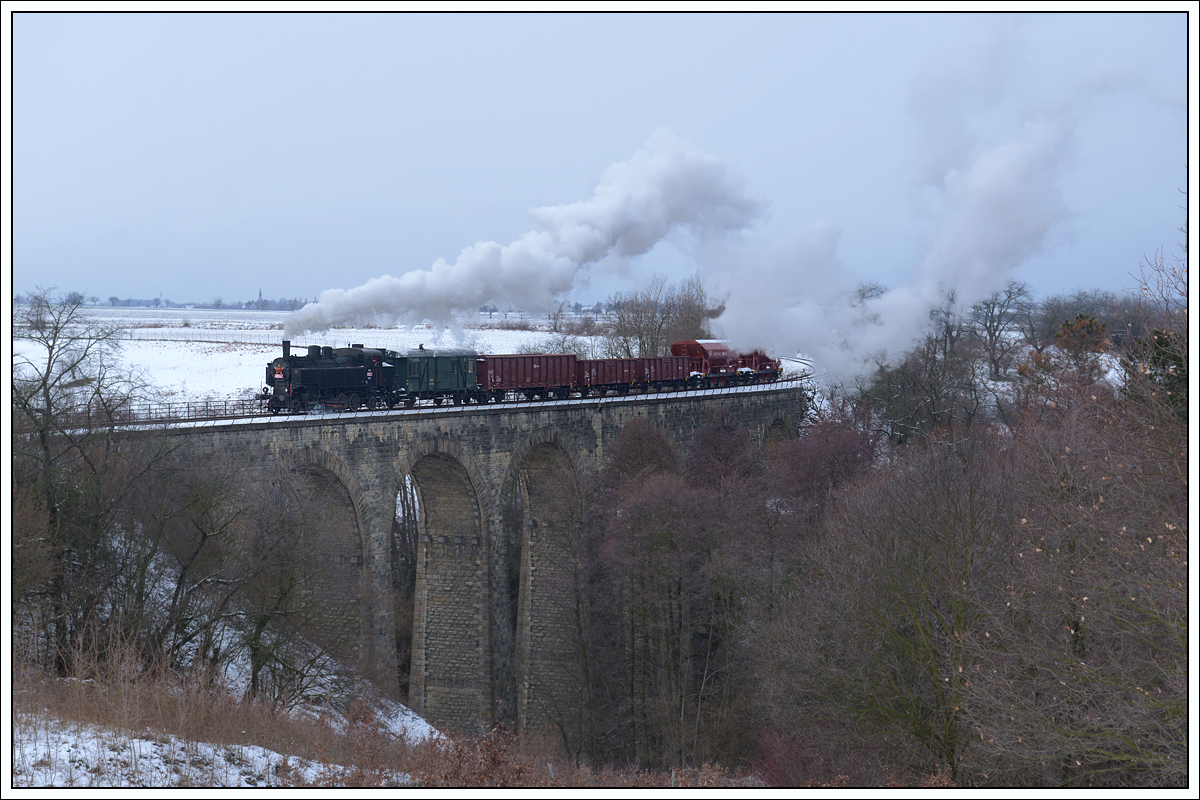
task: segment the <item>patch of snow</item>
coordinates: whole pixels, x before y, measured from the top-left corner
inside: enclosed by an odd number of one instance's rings
[[[225,787],[256,788],[320,784],[335,786],[348,771],[340,767],[287,756],[253,745],[219,745],[189,741],[148,731],[140,735],[127,734],[91,725],[39,718],[13,721],[12,787]],[[410,782],[407,774],[397,772],[392,776],[391,785],[402,786]]]

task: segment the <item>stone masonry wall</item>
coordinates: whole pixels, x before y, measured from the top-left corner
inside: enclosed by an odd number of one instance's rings
[[[330,574],[324,583],[356,597],[360,636],[357,653],[375,676],[396,676],[395,628],[390,604],[381,600],[391,583],[391,528],[397,492],[408,474],[418,486],[421,515],[410,704],[438,727],[478,730],[494,722],[517,723],[517,687],[522,681],[503,677],[523,668],[533,677],[553,674],[562,649],[544,638],[562,625],[563,602],[544,593],[558,581],[531,580],[530,602],[512,619],[502,505],[522,480],[539,482],[545,453],[582,471],[596,471],[627,420],[645,416],[683,449],[714,415],[726,414],[762,442],[793,434],[808,402],[804,393],[784,386],[768,391],[638,396],[557,403],[452,408],[393,413],[282,418],[261,422],[212,424],[174,429],[198,455],[245,451],[268,463],[277,458],[299,467],[316,467],[313,480],[327,482],[331,500],[329,527],[338,543],[331,549]],[[536,572],[556,560],[553,547],[539,550],[535,534],[528,563]],[[518,660],[516,630],[523,629],[530,645]],[[536,520],[539,489],[533,486],[532,514]],[[550,663],[537,664],[542,653]]]

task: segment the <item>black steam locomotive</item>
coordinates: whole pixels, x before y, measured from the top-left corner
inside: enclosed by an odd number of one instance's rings
[[[283,356],[270,361],[266,370],[266,387],[260,396],[272,413],[306,411],[312,402],[326,407],[348,410],[391,408],[402,402],[410,406],[420,399],[432,399],[439,404],[445,396],[460,396],[475,387],[476,352],[463,349],[426,350],[422,347],[404,354],[389,350],[368,348],[358,343],[346,348],[310,345],[303,355],[293,353],[290,341],[283,341]]]

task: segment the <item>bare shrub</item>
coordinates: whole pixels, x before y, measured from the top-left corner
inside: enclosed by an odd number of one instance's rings
[[[537,326],[530,318],[519,317],[515,319],[506,319],[493,323],[491,322],[480,325],[480,329],[487,329],[511,331],[524,331],[529,332],[538,330]]]

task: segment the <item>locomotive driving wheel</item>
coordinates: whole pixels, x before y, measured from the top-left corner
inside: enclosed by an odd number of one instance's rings
[[[349,397],[349,404],[348,406],[351,411],[358,411],[362,405],[358,393],[352,393]]]

